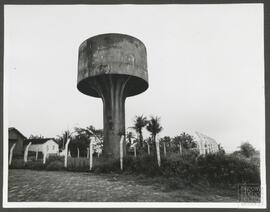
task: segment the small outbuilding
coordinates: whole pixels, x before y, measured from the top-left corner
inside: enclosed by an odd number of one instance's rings
[[[50,155],[58,155],[59,153],[59,146],[57,142],[52,138],[36,138],[34,139],[29,139],[25,140],[24,144],[25,148],[31,141],[31,144],[28,149],[29,152],[35,152],[36,154],[36,158],[38,157],[38,153],[41,152],[42,152],[44,157],[44,154],[47,158]]]
[[[13,151],[13,155],[18,156],[22,156],[24,153],[24,143],[26,139],[26,137],[17,129],[13,127],[10,127],[8,130],[9,150],[10,152],[11,147],[15,144]]]

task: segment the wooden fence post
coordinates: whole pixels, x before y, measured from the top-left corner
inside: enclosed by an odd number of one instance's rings
[[[28,152],[29,148],[32,143],[31,141],[26,147],[24,153],[24,162],[27,163]]]
[[[64,167],[67,168],[67,162],[68,150],[68,146],[71,139],[68,139],[66,144],[65,146],[65,150],[64,150],[65,152],[65,156]]]
[[[156,142],[156,146],[157,156],[158,165],[160,168],[161,163],[160,158],[160,150],[159,141],[157,138]]]
[[[136,143],[134,146],[134,156],[136,159],[137,154],[136,153]]]
[[[122,135],[120,141],[120,169],[123,170],[123,147],[124,135]]]
[[[87,160],[89,158],[89,154],[90,148],[88,146],[87,151]]]
[[[164,141],[163,145],[164,151],[164,157],[166,157],[166,145]]]
[[[91,137],[90,139],[90,146],[89,144],[90,152],[90,156],[89,154],[90,158],[89,156],[90,159],[89,164],[89,168],[91,172],[93,165],[93,143]]]
[[[44,150],[43,153],[43,164],[47,163],[46,162],[47,154],[47,150]]]
[[[14,143],[11,148],[10,151],[9,164],[10,165],[11,165],[13,156],[13,151],[16,145],[16,143]]]

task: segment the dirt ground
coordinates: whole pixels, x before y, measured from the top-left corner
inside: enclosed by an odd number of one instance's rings
[[[8,202],[39,202],[43,201],[54,202],[192,202],[237,202],[238,196],[230,191],[212,189],[205,189],[204,187],[196,186],[183,186],[183,188],[172,189],[165,184],[160,183],[160,179],[156,178],[147,178],[143,176],[136,176],[124,174],[99,174],[78,172],[58,171],[38,171],[22,169],[9,169],[8,194]]]

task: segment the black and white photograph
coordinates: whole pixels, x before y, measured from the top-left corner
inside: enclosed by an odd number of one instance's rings
[[[222,4],[152,4],[138,5],[134,4],[110,5],[4,5],[4,87],[3,192],[3,207],[10,208],[185,208],[266,208],[265,109],[264,12],[264,3]]]

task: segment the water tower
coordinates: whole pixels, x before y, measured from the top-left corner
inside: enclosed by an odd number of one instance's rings
[[[103,34],[92,37],[84,41],[79,48],[78,75],[77,87],[80,92],[93,97],[101,98],[103,102],[104,144],[104,154],[106,157],[119,158],[120,154],[120,139],[121,135],[125,135],[125,98],[139,94],[145,91],[148,87],[147,57],[145,45],[141,41],[134,37],[122,34],[116,34]]]

